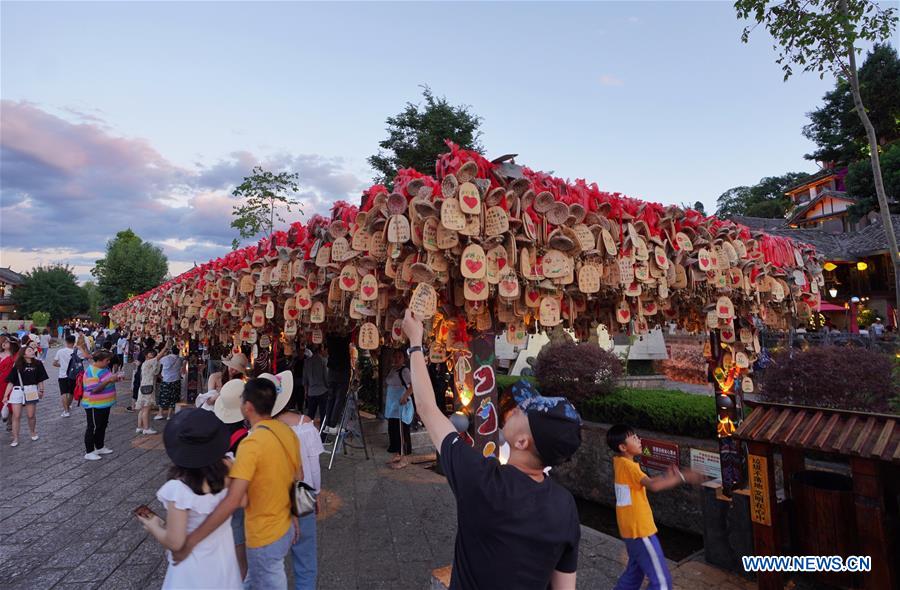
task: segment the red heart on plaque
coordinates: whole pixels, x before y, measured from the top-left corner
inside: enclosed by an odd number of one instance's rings
[[[470,259],[465,261],[466,266],[471,273],[475,273],[479,271],[482,267],[482,262]]]
[[[374,293],[375,289],[376,288],[369,286],[365,286],[367,287],[363,287],[363,291],[366,296],[370,296]]]
[[[720,315],[729,315],[729,310],[727,306],[721,306],[720,305],[719,310]]]
[[[295,308],[289,308],[288,311],[288,315],[292,318],[296,317],[298,313],[298,310]]]
[[[630,310],[620,309],[617,312],[619,317],[621,321],[626,322],[630,319]]]
[[[310,302],[306,299],[299,299],[297,302],[299,306],[304,308],[307,307]]]
[[[475,281],[469,284],[470,290],[476,294],[479,294],[484,288],[486,284],[482,281]]]
[[[462,198],[464,202],[468,207],[469,209],[473,209],[477,206],[478,202],[477,198],[473,196],[466,196]]]
[[[536,291],[532,291],[528,293],[528,296],[531,301],[536,301],[539,297],[539,293]]]
[[[501,270],[506,266],[507,262],[505,258],[498,258],[497,261],[497,265],[499,270]]]
[[[356,283],[355,279],[351,277],[343,277],[342,280],[343,284],[348,288],[352,288]]]

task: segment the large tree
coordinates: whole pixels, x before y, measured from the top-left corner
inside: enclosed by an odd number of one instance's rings
[[[845,182],[847,192],[858,200],[849,209],[851,217],[857,219],[878,208],[877,195],[875,189],[874,178],[869,159],[856,161],[849,166]],[[900,205],[898,201],[900,197],[900,141],[896,141],[889,146],[885,146],[880,162],[885,189],[889,199],[889,205],[893,214],[900,212]]]
[[[717,198],[717,216],[727,218],[737,215],[754,217],[777,218],[783,218],[792,203],[785,193],[787,189],[795,185],[809,174],[798,172],[789,172],[779,176],[765,177],[753,186],[740,186],[729,189]]]
[[[424,174],[434,175],[436,158],[448,150],[444,140],[451,140],[462,148],[480,151],[484,148],[479,144],[481,118],[473,113],[468,106],[455,106],[450,104],[445,97],[436,97],[428,86],[423,88],[423,104],[407,103],[404,110],[386,120],[388,137],[379,143],[380,151],[367,159],[369,163],[376,171],[375,183],[390,184],[400,168],[412,167]]]
[[[806,72],[818,72],[822,79],[827,72],[845,81],[850,87],[854,108],[865,130],[876,195],[894,269],[896,298],[895,307],[900,310],[900,254],[894,230],[880,165],[880,144],[876,129],[863,101],[857,65],[857,41],[876,43],[892,39],[897,23],[897,9],[893,7],[886,8],[871,0],[736,0],[735,7],[739,18],[753,19],[757,24],[745,28],[741,38],[746,43],[754,27],[762,23],[775,40],[778,57],[775,61],[782,66],[785,81],[792,75],[795,66]]]
[[[301,207],[293,196],[299,189],[299,174],[285,171],[274,173],[256,165],[249,176],[244,177],[242,182],[231,194],[241,200],[241,204],[233,207],[231,227],[238,229],[240,237],[244,239],[255,237],[264,231],[269,235],[273,232],[275,221],[285,222],[279,208],[283,207],[290,213],[293,206]],[[240,243],[238,239],[234,239],[231,246],[236,250]]]
[[[38,266],[25,274],[23,283],[14,289],[12,295],[18,312],[24,316],[40,311],[49,313],[52,321],[62,321],[86,310],[89,304],[84,292],[78,285],[72,269],[67,266],[58,264],[47,266]]]
[[[98,322],[101,320],[100,309],[100,302],[101,298],[99,290],[96,284],[92,281],[88,281],[81,287],[84,293],[87,301],[87,306],[86,313],[90,316],[92,320]]]
[[[97,261],[91,272],[97,279],[97,286],[100,293],[100,304],[105,307],[113,305],[150,289],[160,284],[168,272],[168,260],[159,247],[144,241],[131,230],[131,228],[117,233],[115,238],[107,243],[105,257]]]
[[[851,87],[848,81],[842,78],[836,81],[835,88],[824,95],[822,106],[807,114],[811,122],[803,128],[803,135],[817,144],[817,149],[805,157],[812,160],[845,164],[863,159],[868,159],[869,151],[867,134],[860,118],[855,111]],[[861,98],[866,107],[880,145],[884,146],[900,138],[900,61],[896,49],[889,45],[877,44],[868,54],[858,73]]]

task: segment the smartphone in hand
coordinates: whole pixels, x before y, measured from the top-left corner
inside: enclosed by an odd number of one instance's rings
[[[140,505],[134,509],[133,512],[134,515],[143,518],[150,518],[154,516],[158,516],[155,512],[146,505]]]

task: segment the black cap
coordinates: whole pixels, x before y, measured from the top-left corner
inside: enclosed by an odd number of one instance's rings
[[[530,382],[522,380],[513,385],[511,389],[517,405],[527,415],[536,450],[545,466],[556,466],[568,460],[577,451],[581,444],[581,417],[569,401],[562,397],[546,397],[539,395]]]
[[[177,413],[166,426],[163,436],[167,454],[176,465],[187,468],[199,468],[213,464],[223,458],[229,447],[229,434],[223,423],[212,412],[201,409],[185,409]]]

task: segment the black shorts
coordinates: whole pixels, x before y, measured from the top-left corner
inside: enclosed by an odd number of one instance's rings
[[[59,378],[58,381],[60,393],[62,395],[73,395],[74,392],[75,382],[73,379],[67,378]]]
[[[124,366],[124,356],[116,353],[115,357],[117,366]]]

